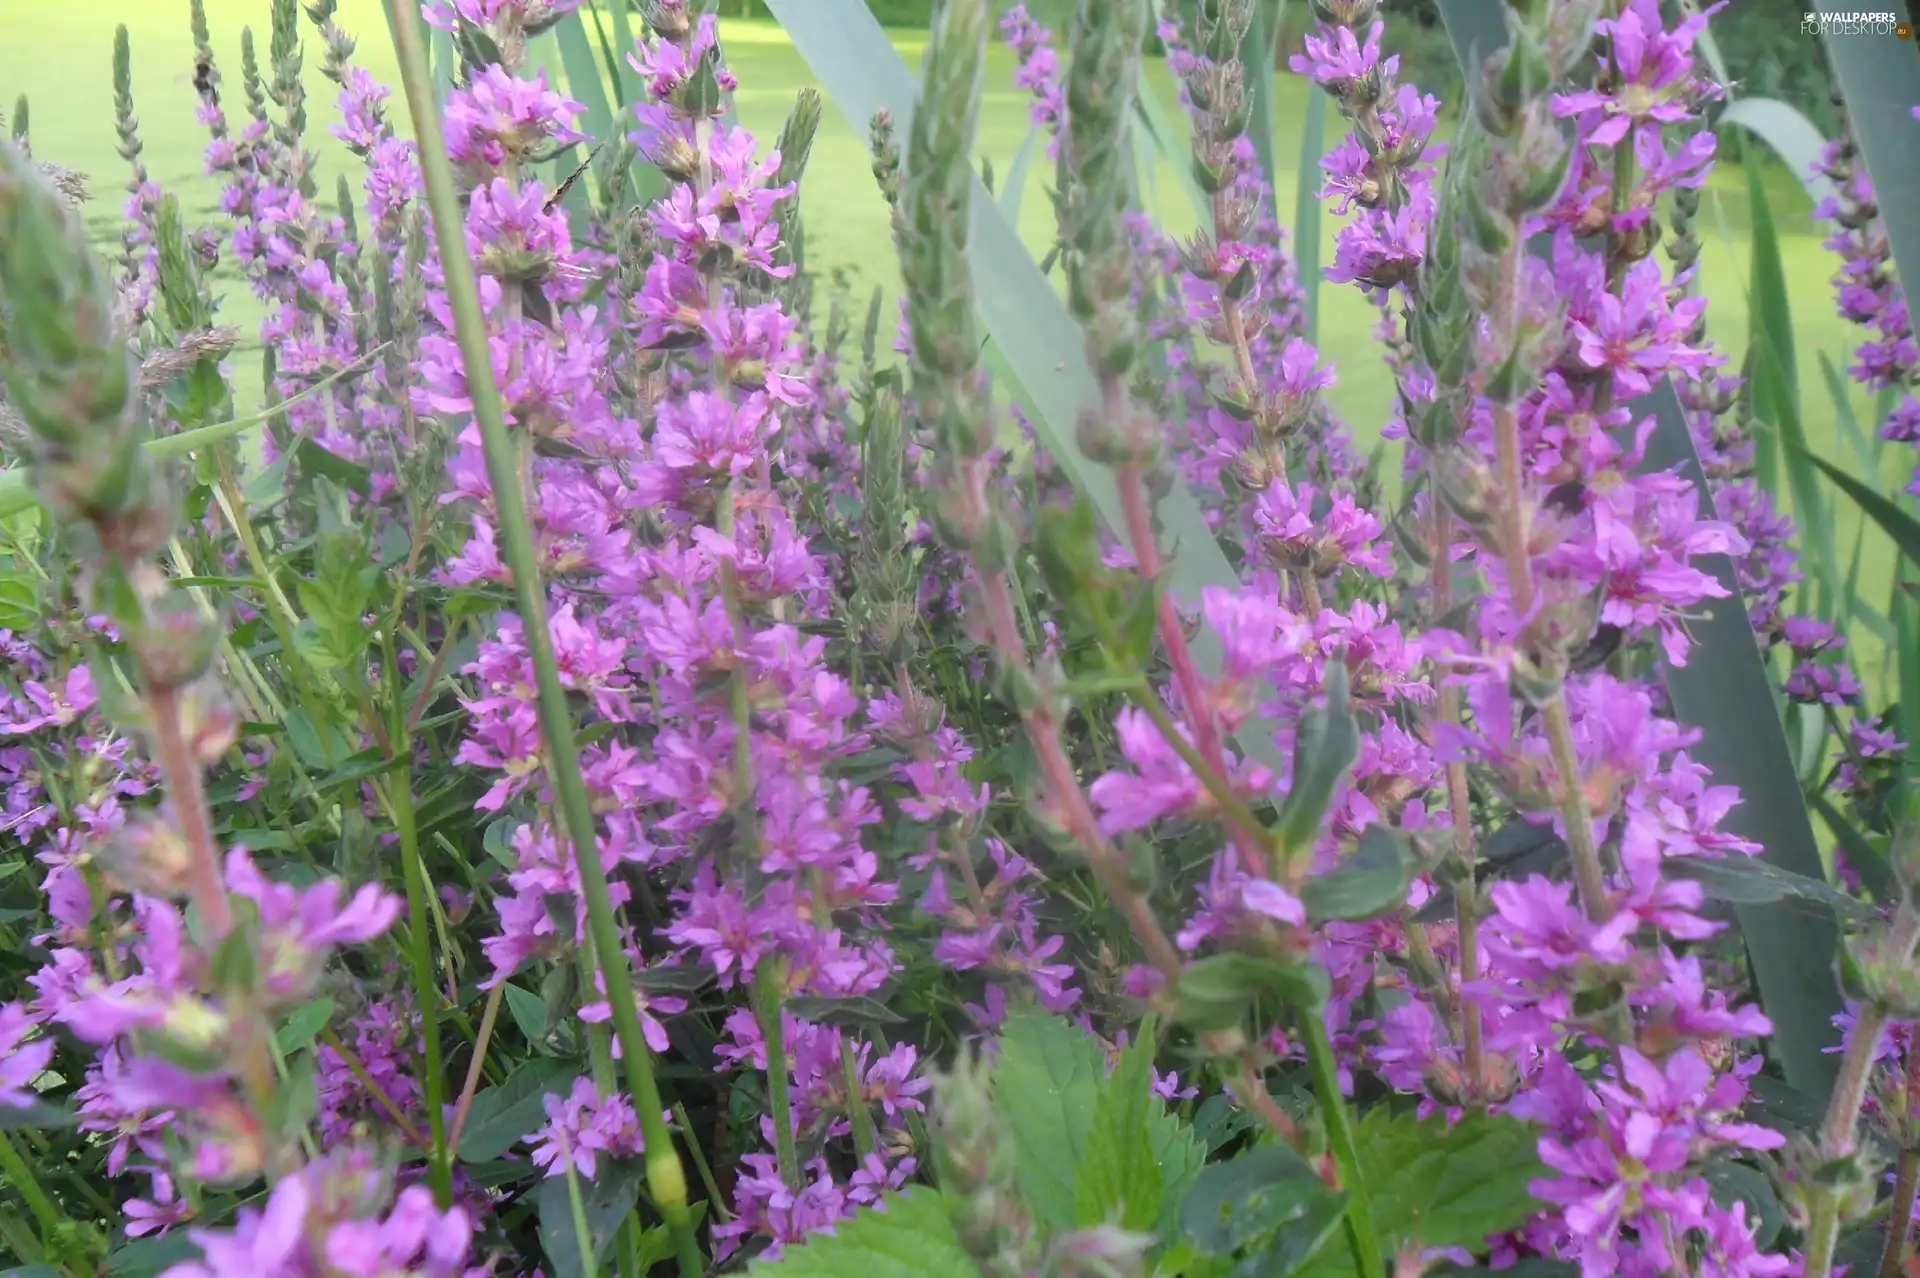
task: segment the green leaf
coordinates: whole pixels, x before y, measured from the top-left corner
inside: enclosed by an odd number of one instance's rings
[[[611,142],[617,135],[613,112],[594,52],[579,12],[575,11],[563,18],[553,30],[570,95],[585,105],[584,119],[587,135],[597,143]],[[596,171],[603,176],[612,152],[604,147],[599,151]]]
[[[1099,1046],[1074,1026],[1058,1018],[1035,1014],[1011,1016],[1002,1033],[999,1059],[994,1072],[995,1103],[1012,1131],[1021,1187],[1038,1223],[1051,1232],[1072,1229],[1078,1220],[1078,1182],[1103,1087],[1104,1064]]]
[[[70,1107],[37,1101],[25,1107],[0,1106],[0,1131],[64,1128],[73,1127],[78,1123],[78,1116]]]
[[[295,448],[295,460],[305,474],[322,476],[364,497],[370,489],[371,473],[368,467],[335,454],[309,437],[303,437]]]
[[[309,1048],[318,1034],[329,1023],[335,1008],[333,1000],[327,997],[320,997],[301,1005],[290,1013],[286,1021],[275,1033],[275,1042],[282,1056],[289,1056]]]
[[[1794,873],[1756,857],[1734,855],[1718,859],[1699,857],[1673,857],[1662,864],[1670,875],[1700,883],[1710,899],[1745,905],[1792,901],[1813,902],[1832,909],[1846,917],[1864,921],[1878,917],[1879,910],[1822,880]]]
[[[1887,856],[1873,845],[1819,792],[1809,795],[1809,804],[1818,812],[1833,834],[1837,845],[1846,855],[1848,865],[1860,876],[1863,886],[1879,901],[1890,901],[1894,885]]]
[[[1838,87],[1846,99],[1851,126],[1868,174],[1872,181],[1900,280],[1909,299],[1920,296],[1920,129],[1912,113],[1920,103],[1920,75],[1915,72],[1914,42],[1888,39],[1878,34],[1849,35],[1833,33],[1823,39]],[[1905,0],[1892,0],[1873,9],[1892,13],[1894,23],[1912,24],[1912,6]]]
[[[548,1094],[564,1094],[579,1075],[577,1067],[553,1058],[536,1057],[519,1067],[499,1085],[479,1091],[473,1100],[456,1155],[462,1163],[481,1164],[498,1159],[529,1133],[539,1129],[546,1121],[544,1102]]]
[[[1898,715],[1902,739],[1910,743],[1920,741],[1920,625],[1916,625],[1915,606],[1908,593],[1910,584],[1920,576],[1908,571],[1896,571],[1896,580],[1890,608],[1896,639],[1895,650],[1899,655],[1898,677],[1899,694]],[[1916,777],[1920,775],[1920,752],[1909,748],[1903,764],[1901,805],[1895,815],[1911,810]]]
[[[1279,1005],[1296,1008],[1319,1008],[1330,995],[1330,983],[1324,968],[1303,958],[1290,962],[1238,953],[1222,953],[1195,962],[1181,974],[1178,990],[1180,997],[1178,1022],[1203,1032],[1239,1027],[1254,1004],[1263,999],[1276,1000]]]
[[[1252,6],[1252,17],[1243,39],[1240,54],[1248,97],[1249,112],[1247,129],[1269,191],[1277,190],[1274,95],[1276,73],[1277,5],[1256,3]],[[1303,169],[1300,180],[1307,180]]]
[[[1149,83],[1142,82],[1135,106],[1143,132],[1174,173],[1196,216],[1203,225],[1211,221],[1211,201],[1200,189],[1192,176],[1190,155],[1182,133]]]
[[[644,1175],[643,1164],[638,1160],[613,1160],[599,1158],[596,1176],[589,1182],[575,1176],[584,1205],[588,1240],[595,1253],[592,1258],[583,1257],[575,1220],[568,1176],[554,1176],[543,1179],[535,1195],[541,1243],[556,1278],[595,1278],[621,1224],[635,1211]]]
[[[837,1224],[832,1234],[814,1234],[801,1246],[785,1248],[777,1261],[755,1261],[748,1269],[749,1278],[953,1278],[979,1278],[980,1268],[961,1244],[939,1192],[927,1187],[918,1187],[883,1199],[884,1210],[869,1207]]]
[[[1109,529],[1122,533],[1126,525],[1111,474],[1085,457],[1075,440],[1078,413],[1099,398],[1081,330],[1019,237],[977,180],[970,205],[969,256],[981,324],[1011,371],[1039,438],[1076,488],[1093,502]],[[917,95],[914,79],[862,0],[768,0],[769,8],[857,135],[864,136],[873,113],[884,107],[892,112],[899,134],[907,134]],[[1237,587],[1238,578],[1219,547],[1191,491],[1177,477],[1155,512],[1169,544],[1167,574],[1174,597],[1186,608],[1197,608],[1204,587]],[[1278,771],[1286,765],[1273,746],[1274,724],[1253,719],[1235,737],[1243,753]],[[1193,646],[1196,662],[1206,674],[1219,669],[1220,647],[1218,637],[1204,631]]]
[[[1316,1199],[1336,1198],[1310,1164],[1289,1147],[1262,1144],[1230,1160],[1207,1167],[1196,1180],[1181,1210],[1182,1234],[1204,1255],[1227,1255],[1251,1246],[1284,1226],[1307,1217]]]
[[[1309,342],[1316,342],[1322,272],[1320,266],[1321,238],[1321,207],[1318,195],[1318,178],[1324,143],[1327,94],[1311,90],[1303,120],[1298,164],[1293,247],[1297,270],[1297,281],[1302,291],[1305,322],[1303,337]]]
[[[1916,565],[1920,565],[1920,523],[1891,500],[1838,467],[1808,451],[1803,444],[1789,444],[1793,451],[1821,470],[1859,505],[1864,513],[1884,530],[1902,554]]]
[[[1752,226],[1750,296],[1754,384],[1754,412],[1756,419],[1777,430],[1782,441],[1797,453],[1805,451],[1796,349],[1780,244],[1760,167],[1742,144],[1740,151],[1747,177]],[[1817,482],[1802,458],[1787,458],[1786,472],[1801,538],[1802,557],[1811,563],[1810,577],[1835,598],[1839,588],[1838,555]]]
[[[20,633],[30,631],[39,623],[41,588],[37,578],[27,573],[9,573],[0,577],[0,627]]]
[[[0,1278],[67,1278],[62,1270],[42,1262],[23,1266],[13,1267],[0,1272]]]
[[[1149,1138],[1148,1119],[1153,1104],[1151,1067],[1153,1040],[1150,1027],[1140,1030],[1137,1042],[1123,1053],[1119,1065],[1107,1081],[1095,1112],[1077,1190],[1078,1225],[1085,1228],[1114,1223],[1131,1232],[1149,1231],[1159,1220],[1165,1184]]]
[[[1351,710],[1347,670],[1343,661],[1330,662],[1326,680],[1326,704],[1309,709],[1302,717],[1296,736],[1290,787],[1279,816],[1277,835],[1286,854],[1296,854],[1312,845],[1318,834],[1325,814],[1339,785],[1345,780],[1359,757],[1359,731]]]
[[[548,1031],[548,1017],[545,1005],[539,996],[512,983],[505,985],[505,999],[511,1017],[528,1041],[536,1043],[544,1039]]]
[[[1745,1203],[1756,1246],[1763,1250],[1771,1249],[1781,1231],[1785,1218],[1784,1209],[1769,1177],[1755,1168],[1723,1156],[1708,1163],[1701,1173],[1712,1188],[1713,1197],[1724,1208],[1731,1210],[1736,1203]]]
[[[1393,1256],[1414,1247],[1479,1249],[1488,1236],[1515,1228],[1541,1208],[1527,1187],[1546,1172],[1536,1153],[1538,1133],[1532,1126],[1508,1115],[1470,1114],[1450,1127],[1442,1116],[1422,1119],[1413,1114],[1391,1115],[1385,1106],[1375,1106],[1360,1123],[1356,1143],[1382,1253]],[[1310,1271],[1316,1275],[1352,1272],[1351,1256],[1343,1249],[1329,1247]]]
[[[858,996],[839,998],[798,997],[785,1000],[785,1008],[799,1019],[820,1024],[886,1024],[901,1023],[904,1019],[879,998]]]
[[[1002,215],[1009,224],[1017,227],[1025,182],[1033,154],[1041,136],[1041,130],[1030,130],[1024,139],[1013,160],[998,196],[998,203]]]
[[[1375,824],[1365,831],[1355,852],[1339,862],[1331,871],[1308,880],[1300,893],[1311,920],[1318,922],[1329,920],[1357,921],[1378,917],[1404,905],[1417,867],[1405,833]]]
[[[1814,169],[1827,142],[1816,126],[1801,112],[1784,102],[1769,98],[1752,97],[1734,100],[1713,120],[1716,134],[1726,126],[1737,125],[1762,140],[1803,184],[1811,201],[1816,205],[1839,194],[1831,179]]]

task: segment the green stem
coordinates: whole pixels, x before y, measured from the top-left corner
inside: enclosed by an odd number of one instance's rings
[[[785,960],[769,958],[761,961],[756,972],[756,999],[758,1016],[766,1049],[769,1107],[775,1130],[777,1163],[783,1183],[796,1192],[802,1187],[794,1133],[792,1129],[789,1081],[791,1074],[784,1038],[783,1011]]]
[[[871,1107],[862,1099],[862,1089],[852,1043],[849,1038],[842,1046],[843,1072],[847,1089],[849,1114],[857,1152],[863,1159],[877,1150],[877,1142]]]
[[[0,1173],[4,1173],[5,1180],[17,1190],[40,1226],[42,1245],[47,1244],[66,1223],[66,1217],[45,1191],[6,1133],[0,1131]]]
[[[1343,1189],[1349,1194],[1345,1228],[1360,1278],[1385,1278],[1385,1271],[1371,1217],[1367,1193],[1350,1118],[1340,1090],[1337,1067],[1323,1017],[1317,1009],[1309,1009],[1300,1019],[1316,1094]]]
[[[386,0],[386,8],[415,132],[450,305],[498,515],[498,526],[536,679],[539,715],[549,774],[580,876],[590,930],[643,1133],[648,1191],[672,1232],[682,1278],[700,1278],[704,1267],[689,1215],[685,1175],[664,1117],[650,1052],[642,1029],[621,934],[613,908],[564,691],[559,680],[543,586],[526,504],[493,370],[488,330],[465,237],[465,221],[449,162],[418,9],[410,0]]]
[[[411,787],[411,761],[406,752],[406,741],[395,741],[399,766],[391,788],[391,801],[402,853],[410,920],[410,964],[415,997],[419,1006],[424,1054],[426,1105],[431,1141],[430,1180],[442,1211],[452,1205],[451,1169],[444,1112],[444,1081],[438,1017],[439,992],[434,985],[427,879],[416,828]]]

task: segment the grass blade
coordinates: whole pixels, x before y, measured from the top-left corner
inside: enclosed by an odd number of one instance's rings
[[[1914,748],[1920,741],[1920,624],[1911,592],[1917,576],[1902,567],[1897,569],[1890,610],[1895,637],[1894,651],[1898,653],[1898,687],[1897,726],[1900,738],[1909,745],[1904,755],[1901,791],[1894,810],[1896,822],[1912,809],[1916,780],[1920,780],[1920,751]]]
[[[1701,556],[1693,561],[1722,584],[1727,597],[1714,600],[1690,628],[1701,652],[1712,657],[1665,670],[1676,719],[1701,730],[1702,739],[1691,753],[1721,783],[1738,787],[1742,801],[1723,821],[1724,828],[1761,844],[1766,861],[1795,874],[1824,879],[1824,865],[1775,704],[1775,691],[1760,653],[1730,560],[1725,556]],[[1738,906],[1737,913],[1744,936],[1767,940],[1747,947],[1762,1003],[1776,1030],[1771,1046],[1792,1087],[1823,1097],[1831,1090],[1837,1060],[1822,1050],[1836,1038],[1831,1017],[1842,1008],[1841,993],[1833,974],[1838,935],[1832,913],[1773,905]],[[1642,466],[1651,471],[1678,468],[1699,493],[1702,519],[1717,517],[1682,408],[1670,382],[1661,382],[1651,398],[1656,425]],[[1480,59],[1505,43],[1503,0],[1437,0],[1448,34],[1470,82]]]
[[[580,14],[576,11],[565,18],[553,29],[568,92],[584,105],[586,131],[595,143],[605,143],[617,137],[613,112],[590,39],[585,30]],[[576,146],[556,159],[556,168],[561,174],[556,183],[583,158]],[[596,178],[603,178],[613,153],[610,148],[602,147],[594,165]]]
[[[1902,554],[1915,565],[1920,565],[1920,521],[1900,508],[1898,504],[1837,466],[1810,452],[1800,445],[1789,445],[1793,452],[1810,464],[1817,467],[1860,506],[1863,512],[1884,530]]]
[[[1243,39],[1240,55],[1250,100],[1248,131],[1270,192],[1278,189],[1274,131],[1275,119],[1276,40],[1278,32],[1277,5],[1274,0],[1255,0],[1251,22]]]
[[[1077,446],[1074,427],[1080,408],[1095,401],[1097,389],[1079,328],[1017,234],[977,180],[971,205],[970,258],[981,325],[993,340],[1027,406],[1038,438],[1111,529],[1126,528],[1117,493],[1107,469],[1089,461]],[[917,83],[862,0],[769,0],[769,6],[822,86],[854,129],[863,136],[874,111],[889,109],[900,132],[907,131],[917,98]],[[1177,479],[1156,510],[1168,541],[1167,577],[1174,596],[1185,607],[1196,607],[1205,586],[1237,587],[1237,576],[1221,551],[1191,492]],[[1249,722],[1236,738],[1241,750],[1271,767],[1285,768],[1285,757],[1274,747],[1271,723]],[[1204,630],[1194,645],[1195,660],[1208,672],[1218,669],[1220,650],[1218,637]]]
[[[1824,40],[1837,82],[1846,100],[1852,129],[1874,188],[1900,279],[1909,298],[1920,296],[1920,125],[1912,114],[1920,104],[1920,66],[1916,66],[1915,43],[1873,34],[1846,35],[1830,34]],[[1891,0],[1875,9],[1891,13],[1896,24],[1911,24],[1911,7],[1907,0]]]
[[[1211,220],[1211,204],[1192,175],[1189,149],[1183,144],[1181,131],[1149,84],[1142,82],[1136,101],[1136,113],[1143,132],[1150,138],[1161,157],[1172,172],[1202,225]]]
[[[1324,143],[1327,94],[1316,91],[1310,93],[1302,125],[1293,231],[1298,283],[1304,295],[1305,340],[1316,343],[1321,279],[1321,204],[1316,192]]]
[[[1782,459],[1800,535],[1802,561],[1810,566],[1808,577],[1830,602],[1839,598],[1838,555],[1817,480],[1804,459],[1806,443],[1800,408],[1801,402],[1793,327],[1779,239],[1761,174],[1744,144],[1739,149],[1746,172],[1752,222],[1750,297],[1755,419],[1775,429],[1790,452]]]
[[[1830,178],[1813,170],[1827,141],[1806,116],[1786,103],[1767,98],[1743,98],[1733,102],[1719,114],[1714,126],[1717,134],[1727,125],[1738,125],[1764,142],[1803,185],[1815,205],[1839,193]]]

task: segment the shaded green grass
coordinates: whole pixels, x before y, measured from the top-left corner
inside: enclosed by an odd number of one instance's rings
[[[201,173],[205,133],[196,122],[185,0],[0,0],[0,105],[24,92],[32,103],[32,133],[37,154],[89,174],[95,197],[88,220],[105,248],[114,248],[128,169],[116,153],[110,68],[114,27],[124,22],[132,35],[135,101],[150,174],[181,199],[192,223],[218,221],[216,184]],[[801,194],[810,270],[843,273],[864,294],[876,285],[895,296],[899,287],[885,207],[870,176],[863,137],[829,108]],[[1844,367],[1858,335],[1835,314],[1829,284],[1835,264],[1808,222],[1808,202],[1794,177],[1775,166],[1767,175],[1778,217],[1804,378],[1803,407],[1811,446],[1836,461],[1852,460],[1837,434],[1835,410],[1818,378],[1817,351]],[[1364,447],[1372,445],[1394,394],[1371,335],[1378,314],[1353,288],[1323,285],[1320,344],[1342,375],[1330,398]],[[1701,218],[1703,285],[1711,302],[1711,334],[1737,365],[1747,344],[1745,177],[1730,165],[1715,174]],[[775,136],[797,93],[814,80],[778,27],[766,22],[729,22],[723,27],[729,59],[742,85],[735,104],[742,123],[766,140]],[[997,47],[989,63],[980,152],[1004,175],[1028,132],[1026,96],[1012,88],[1013,59]],[[240,84],[240,29],[251,22],[262,57],[268,40],[266,0],[207,0],[230,120],[245,116]],[[304,20],[311,142],[320,156],[320,191],[329,199],[341,171],[356,179],[350,155],[325,131],[335,118],[333,87],[318,74],[319,43]],[[1282,73],[1276,87],[1277,206],[1290,217],[1300,176],[1295,160],[1306,94],[1314,90],[1298,77]],[[361,41],[356,61],[388,84],[397,79],[379,0],[342,0],[338,22]],[[1037,157],[1026,187],[1019,229],[1041,251],[1050,241],[1049,170]],[[1192,231],[1195,216],[1165,163],[1150,186],[1154,213],[1176,235]],[[1892,550],[1872,533],[1863,574],[1866,598],[1884,605]],[[224,319],[256,332],[260,309],[230,271],[225,279]],[[1174,111],[1175,91],[1162,63],[1147,66],[1147,85]],[[904,31],[894,38],[909,66],[919,67],[924,38]],[[1840,514],[1835,539],[1846,555],[1859,521],[1849,505]],[[257,351],[240,353],[242,387],[258,386]],[[1331,261],[1338,218],[1323,218],[1322,262]],[[1857,395],[1855,413],[1870,426],[1871,405]],[[395,100],[389,114],[405,128],[405,104]]]

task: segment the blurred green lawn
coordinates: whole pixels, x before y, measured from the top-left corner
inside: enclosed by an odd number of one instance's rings
[[[116,153],[110,69],[114,26],[125,23],[131,33],[135,99],[149,172],[187,206],[190,222],[216,221],[216,186],[200,173],[205,133],[196,123],[186,0],[0,0],[0,108],[22,92],[29,98],[35,152],[89,175],[95,196],[88,213],[96,235],[110,245],[116,234],[127,168]],[[893,295],[898,289],[885,209],[869,174],[863,139],[829,108],[803,188],[809,267],[822,273],[842,267],[868,291],[877,283]],[[1838,435],[1834,407],[1819,378],[1818,351],[1845,367],[1857,335],[1836,316],[1829,283],[1835,265],[1808,221],[1808,201],[1792,175],[1775,165],[1766,176],[1780,226],[1797,334],[1807,432],[1817,452],[1853,468],[1853,457]],[[1729,166],[1716,173],[1702,212],[1703,272],[1713,335],[1737,364],[1746,344],[1747,214],[1744,174]],[[1393,396],[1370,335],[1377,314],[1352,288],[1323,285],[1320,345],[1342,374],[1331,398],[1363,446],[1371,446]],[[722,26],[728,56],[742,86],[735,104],[742,123],[767,140],[775,136],[797,92],[813,78],[776,25],[735,21]],[[996,46],[988,71],[980,151],[1004,175],[1027,132],[1027,98],[1012,87],[1013,59]],[[239,82],[241,27],[251,22],[262,57],[267,44],[267,0],[206,0],[231,119],[244,115]],[[311,138],[322,155],[320,191],[329,196],[348,156],[325,130],[334,119],[332,87],[318,74],[319,43],[304,20]],[[1279,209],[1290,223],[1299,175],[1294,158],[1309,84],[1283,73],[1276,89]],[[394,66],[380,0],[341,0],[338,22],[361,40],[357,61],[386,83],[395,83]],[[1031,245],[1047,244],[1051,209],[1042,189],[1051,176],[1036,166],[1026,188],[1020,229]],[[1176,234],[1191,231],[1193,215],[1169,168],[1154,182],[1156,214]],[[1864,596],[1884,608],[1893,551],[1873,532],[1867,545]],[[260,312],[243,289],[231,286],[223,317],[253,331]],[[1163,64],[1148,66],[1148,83],[1172,112],[1177,103]],[[925,37],[904,31],[894,35],[903,57],[917,69]],[[1835,529],[1842,557],[1850,554],[1858,520],[1849,507]],[[1324,217],[1322,261],[1330,261],[1337,219]],[[243,353],[242,385],[258,385],[251,353]],[[1858,395],[1855,413],[1869,424],[1871,406]],[[389,114],[405,127],[405,105],[395,100]]]

